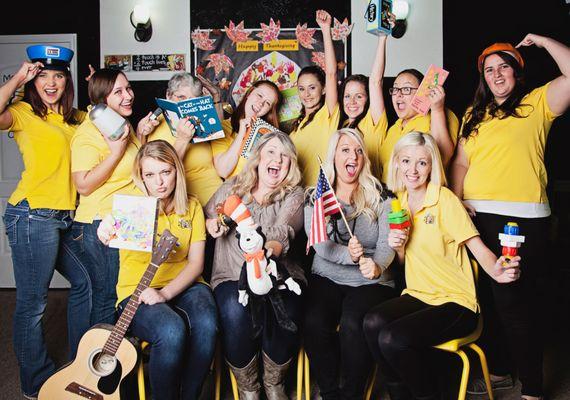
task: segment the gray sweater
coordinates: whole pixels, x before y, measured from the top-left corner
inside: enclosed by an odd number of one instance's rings
[[[292,258],[288,253],[292,241],[295,237],[296,233],[302,229],[303,219],[303,208],[304,196],[302,188],[298,187],[293,191],[285,195],[283,199],[267,205],[261,205],[254,201],[246,206],[250,211],[255,222],[262,228],[267,240],[277,241],[281,243],[283,247],[282,253],[278,260],[288,271],[291,276],[298,282],[306,283],[302,268]],[[244,260],[243,251],[239,248],[238,241],[235,235],[235,227],[226,234],[216,239],[211,280],[212,289],[224,281],[238,281]],[[232,192],[232,188],[235,182],[235,177],[225,182],[214,194],[203,209],[207,218],[217,218],[216,205],[225,201]]]
[[[382,271],[380,278],[373,281],[362,276],[358,265],[353,262],[349,254],[347,245],[350,238],[348,231],[343,221],[338,213],[339,218],[336,222],[338,233],[336,239],[333,230],[333,223],[330,219],[327,224],[327,232],[329,240],[313,246],[316,252],[312,266],[312,273],[329,279],[338,284],[355,287],[363,285],[376,284],[382,284],[394,287],[393,277],[389,267],[395,255],[394,251],[388,246],[388,235],[389,231],[388,214],[391,210],[390,203],[386,201],[381,204],[381,209],[377,210],[378,219],[372,220],[362,214],[354,220],[348,220],[349,226],[364,248],[365,256],[372,258]],[[313,206],[306,205],[304,211],[305,229],[309,237]],[[345,215],[349,215],[354,210],[351,205],[340,202]]]

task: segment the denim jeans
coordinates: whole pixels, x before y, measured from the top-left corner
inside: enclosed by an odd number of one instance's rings
[[[300,335],[283,329],[278,326],[270,306],[265,308],[271,310],[266,312],[264,329],[259,339],[252,339],[253,329],[252,319],[249,313],[249,306],[245,307],[238,302],[238,294],[237,281],[227,281],[218,285],[214,291],[215,298],[219,308],[220,316],[220,324],[222,328],[222,339],[226,359],[231,364],[239,368],[245,367],[253,357],[262,350],[277,364],[283,364],[293,357],[294,353],[298,350]],[[287,313],[300,331],[300,326],[302,311],[302,301],[301,297],[288,290],[281,290],[280,292]]]
[[[91,285],[87,269],[88,258],[84,255],[77,239],[79,233],[72,221],[69,211],[56,210],[40,208],[30,209],[27,201],[23,200],[15,206],[8,204],[3,219],[11,249],[16,289],[16,307],[14,315],[14,347],[20,370],[21,387],[25,395],[35,396],[44,382],[55,370],[54,362],[48,356],[43,335],[42,318],[46,307],[49,284],[56,268],[71,284],[67,304],[68,333],[71,355],[74,359],[79,341],[90,325],[89,317],[91,309]]]
[[[97,235],[97,230],[101,221],[96,220],[89,224],[85,223],[76,223],[82,231],[82,243],[85,251],[91,259],[88,270],[92,285],[93,292],[91,320],[91,326],[100,323],[114,324],[116,321],[116,304],[117,300],[116,291],[116,287],[120,260],[119,259],[119,250],[115,248],[111,248],[103,244],[99,239]]]
[[[207,375],[214,355],[217,330],[217,312],[215,302],[209,287],[202,283],[196,283],[169,302],[151,305],[141,304],[134,317],[129,330],[135,336],[150,343],[149,375],[153,399],[174,399],[193,400],[199,398],[203,381]],[[128,302],[128,298],[119,303],[120,312]]]

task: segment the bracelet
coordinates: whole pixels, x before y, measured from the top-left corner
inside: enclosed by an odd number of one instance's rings
[[[217,100],[219,101],[214,101],[213,104],[217,104],[221,103],[221,100]]]

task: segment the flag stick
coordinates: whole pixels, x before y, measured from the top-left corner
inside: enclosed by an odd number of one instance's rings
[[[320,167],[323,171],[323,175],[324,175],[327,182],[333,193],[338,202],[338,199],[335,192],[333,187],[327,177],[322,165],[322,161],[319,155],[317,155],[317,157]],[[349,226],[348,223],[341,206],[339,205],[339,210],[346,227],[351,238],[353,237],[353,235],[352,231]]]

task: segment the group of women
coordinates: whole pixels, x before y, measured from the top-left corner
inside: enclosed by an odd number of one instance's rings
[[[148,254],[107,247],[116,227],[111,213],[113,194],[145,195],[159,199],[157,233],[168,227],[181,243],[139,297],[140,306],[130,328],[132,334],[150,343],[149,383],[157,399],[197,399],[213,357],[218,330],[225,359],[236,377],[241,399],[259,399],[262,387],[268,400],[286,399],[284,380],[292,358],[303,342],[323,399],[361,399],[373,362],[377,363],[392,399],[436,399],[441,395],[429,361],[429,348],[446,340],[470,334],[476,326],[481,310],[485,313],[484,343],[496,389],[511,385],[509,355],[514,358],[524,400],[542,398],[542,355],[535,286],[545,248],[545,229],[550,212],[545,192],[544,148],[552,121],[570,106],[570,48],[552,39],[529,33],[517,47],[534,45],[545,49],[559,66],[562,75],[533,91],[524,86],[523,57],[511,44],[499,43],[484,49],[477,63],[481,82],[461,124],[445,104],[442,86],[430,87],[431,112],[424,116],[411,109],[411,100],[423,77],[414,68],[401,71],[389,91],[398,120],[388,128],[382,84],[387,37],[380,35],[370,76],[351,75],[337,87],[336,64],[331,35],[331,15],[319,9],[315,18],[323,33],[326,67],[303,67],[296,84],[304,109],[289,135],[278,131],[264,135],[246,162],[238,153],[247,128],[259,117],[276,126],[281,93],[269,80],[253,83],[230,118],[222,123],[226,138],[193,144],[194,127],[186,118],[179,121],[173,136],[164,120],[145,115],[134,128],[129,122],[118,141],[104,137],[85,113],[72,108],[73,88],[68,63],[26,62],[0,90],[0,129],[11,130],[23,156],[25,169],[5,211],[4,222],[12,252],[17,298],[14,320],[14,342],[24,396],[31,399],[56,368],[46,352],[41,321],[54,268],[69,280],[68,323],[71,358],[83,333],[96,323],[113,323],[129,299],[151,258]],[[266,237],[266,248],[300,285],[304,296],[281,290],[285,311],[300,329],[296,332],[280,328],[269,308],[265,310],[263,333],[254,339],[251,316],[238,299],[238,281],[244,257],[231,228],[218,217],[218,205],[232,194],[239,196]],[[331,214],[326,224],[327,240],[314,246],[314,258],[295,252],[295,243],[310,232],[319,167],[317,155],[324,159],[323,168],[347,221]],[[91,105],[103,103],[127,119],[132,115],[135,96],[126,76],[121,71],[102,69],[90,76],[88,89]],[[222,116],[219,90],[206,80],[183,72],[170,79],[165,97],[177,101],[209,93]],[[496,236],[506,222],[517,222],[527,238],[518,258],[503,257]],[[390,230],[388,219],[392,197],[397,196],[410,216],[411,228]],[[483,269],[477,292],[468,249]],[[406,286],[401,295],[396,291],[395,276],[404,270]],[[12,94],[24,84],[24,100],[7,105]],[[212,263],[211,281],[202,279],[205,264]],[[213,260],[208,260],[206,248],[213,248]],[[470,390],[481,390],[476,380]]]

